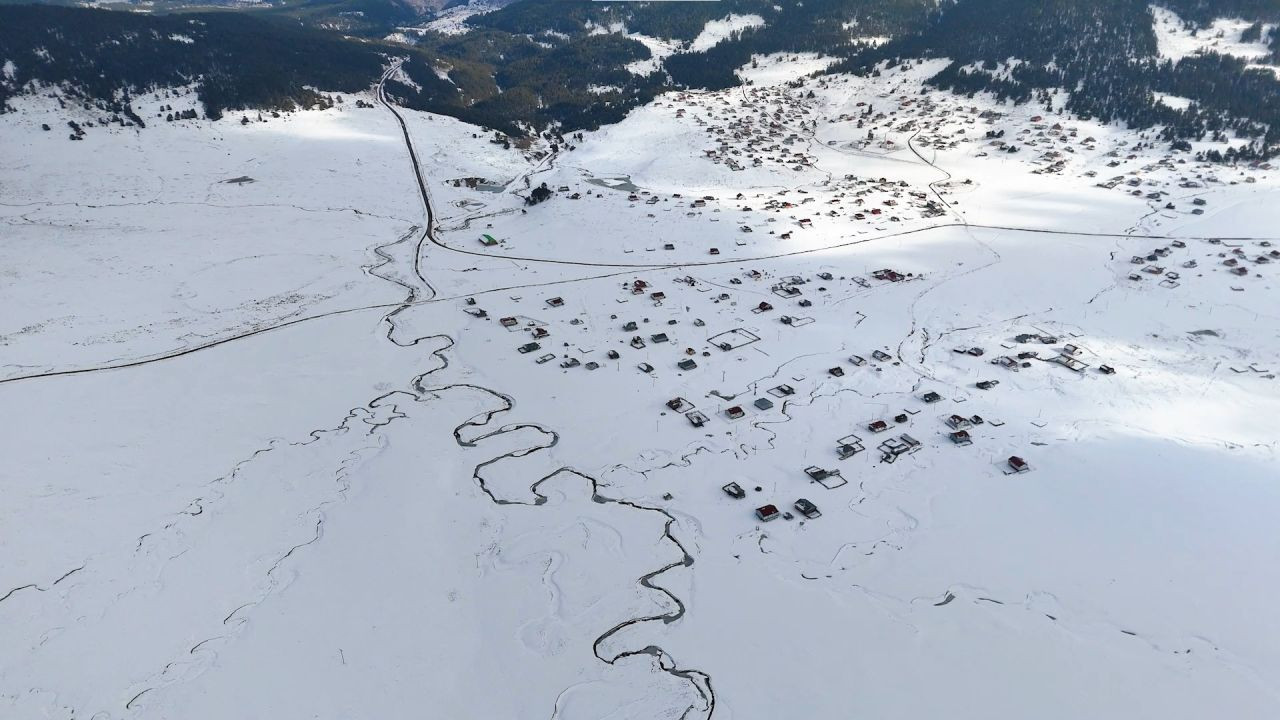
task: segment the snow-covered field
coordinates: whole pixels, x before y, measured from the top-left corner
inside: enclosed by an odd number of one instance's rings
[[[1151,6],[1158,49],[1159,58],[1177,61],[1189,56],[1210,52],[1239,58],[1246,61],[1259,61],[1270,56],[1272,52],[1265,40],[1275,28],[1274,24],[1261,24],[1261,40],[1244,41],[1244,33],[1253,23],[1239,18],[1219,17],[1206,27],[1200,28],[1191,27],[1174,12],[1166,8]],[[1270,63],[1250,62],[1248,67],[1267,70],[1280,74],[1280,66]]]
[[[1175,61],[1196,53],[1215,52],[1248,60],[1257,59],[1271,53],[1264,41],[1247,42],[1242,40],[1242,34],[1253,23],[1237,18],[1218,17],[1206,28],[1188,28],[1185,22],[1174,12],[1166,8],[1152,6],[1151,10],[1154,20],[1154,26],[1160,56]],[[1273,26],[1264,24],[1262,32],[1264,39]]]
[[[162,123],[141,132],[89,128],[83,142],[66,139],[66,112],[39,98],[0,118],[3,252],[0,401],[14,420],[1,435],[0,716],[18,718],[746,718],[811,717],[1272,718],[1280,711],[1280,624],[1268,604],[1280,591],[1276,436],[1280,356],[1274,167],[1211,166],[1136,133],[1047,110],[919,91],[935,64],[903,66],[873,78],[807,76],[823,59],[758,58],[743,89],[664,95],[615,126],[520,152],[454,120],[401,110],[431,199],[432,238],[397,120],[387,108],[339,107],[266,120]],[[527,207],[523,197],[545,182],[553,199]],[[762,522],[754,511],[770,503],[787,516]],[[822,514],[805,519],[796,500],[810,500]],[[816,481],[805,468],[839,472]]]

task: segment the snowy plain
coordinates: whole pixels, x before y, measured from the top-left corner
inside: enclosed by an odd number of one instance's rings
[[[16,150],[0,161],[4,222],[0,400],[17,421],[2,436],[0,715],[17,718],[690,717],[1273,718],[1280,709],[1280,625],[1268,605],[1280,590],[1276,437],[1280,327],[1276,306],[1275,168],[1206,165],[1129,130],[987,99],[919,94],[933,64],[903,66],[875,78],[809,77],[822,58],[770,57],[740,71],[755,84],[718,93],[671,93],[563,149],[502,150],[482,128],[400,109],[431,200],[433,237],[397,120],[387,108],[343,106],[259,121],[160,123],[141,132],[93,128],[81,143],[65,139],[66,112],[46,98],[25,99],[0,125]],[[846,484],[812,482],[807,466],[838,470]],[[905,434],[920,445],[897,455],[876,446]],[[527,208],[527,190],[545,181],[555,197]],[[973,445],[952,442],[951,415],[966,421]],[[1083,372],[1048,362],[1072,344]],[[753,510],[768,503],[793,516],[760,522]],[[1014,371],[991,360],[1033,350]],[[792,508],[803,497],[822,510],[809,520]],[[1030,473],[1009,474],[1013,455],[1029,461]]]

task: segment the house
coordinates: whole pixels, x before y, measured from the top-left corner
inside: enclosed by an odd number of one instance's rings
[[[560,297],[554,297],[546,300],[547,304],[552,307],[560,307],[564,305],[564,300]]]
[[[839,474],[839,471],[832,472],[816,466],[810,466],[803,471],[814,481],[821,481],[833,475]]]
[[[636,321],[629,321],[623,325],[622,329],[626,332],[634,332],[638,330],[638,325]]]
[[[872,352],[872,358],[878,361],[882,362],[891,360],[892,356],[885,352],[878,349]]]
[[[526,344],[519,347],[518,350],[521,354],[527,354],[539,350],[541,346],[535,342],[531,342]]]
[[[633,348],[637,349],[641,349],[645,347],[644,340],[638,336],[634,336],[629,343]]]
[[[678,397],[667,401],[666,406],[670,408],[671,410],[679,412],[687,405],[687,401],[682,398]]]
[[[766,398],[759,398],[754,401],[754,406],[758,409],[764,411],[770,410],[774,407],[774,403],[770,400]]]
[[[615,350],[609,350],[606,354],[608,359],[616,360],[620,358],[620,354]]]
[[[745,498],[746,494],[745,490],[737,482],[730,482],[722,486],[722,490],[728,495],[736,499],[741,499]]]
[[[694,427],[702,427],[710,419],[700,411],[694,410],[685,414],[686,417]]]
[[[999,381],[993,380],[985,380],[983,381],[979,381],[976,385],[977,389],[990,390],[995,386],[999,384]]]
[[[1074,356],[1080,354],[1081,350],[1079,347],[1073,344],[1066,344],[1063,348],[1063,354]]]
[[[1109,375],[1114,375],[1116,371],[1113,367],[1104,364],[1098,367],[1099,372]]]
[[[972,440],[967,430],[957,430],[957,431],[950,433],[950,438],[954,444],[961,446],[966,446],[972,444]]]
[[[946,421],[947,425],[956,430],[959,430],[967,428],[971,426],[970,420],[956,414],[952,414]]]
[[[943,399],[938,393],[931,391],[922,395],[921,398],[925,403],[932,404],[940,401]]]
[[[714,248],[710,248],[709,253],[711,255],[719,255],[720,253],[719,249],[712,247]]]
[[[545,338],[549,336],[549,332],[546,328],[542,327],[536,327],[531,330],[532,337],[536,339],[540,339]]]
[[[680,370],[687,371],[695,369],[698,367],[696,363],[693,359],[687,358],[679,361],[677,364]]]
[[[759,312],[765,312],[770,311],[774,308],[770,303],[762,301],[757,307],[756,310]]]
[[[843,460],[853,456],[860,452],[864,449],[860,444],[844,443],[837,446],[837,453],[838,459]]]
[[[518,320],[514,317],[504,317],[500,319],[500,324],[505,328],[510,328],[518,325]]]
[[[808,519],[814,519],[822,515],[815,504],[805,498],[799,498],[794,504],[795,510]]]
[[[480,239],[481,244],[484,246],[489,247],[498,245],[498,240],[494,238],[488,234],[483,234]]]
[[[669,338],[665,333],[658,333],[651,335],[650,339],[652,343],[658,344],[668,342]]]
[[[819,278],[825,281],[829,281],[833,280],[833,275],[829,272],[822,272],[817,274]]]
[[[992,363],[1013,371],[1018,371],[1019,367],[1018,361],[1011,357],[1005,356],[1000,356],[992,361]]]
[[[667,251],[673,250],[675,249],[675,245],[671,243],[665,243],[664,246],[664,250],[669,250]]]
[[[776,519],[780,514],[779,510],[773,504],[767,504],[756,509],[756,515],[759,520],[767,522]]]
[[[885,432],[890,426],[883,420],[877,420],[868,424],[867,429],[871,432],[876,433]]]
[[[883,454],[882,458],[889,463],[897,456],[908,453],[920,447],[920,442],[908,434],[904,434],[896,438],[890,438],[886,440],[878,446]]]
[[[849,361],[855,366],[860,366],[865,365],[866,361],[863,357],[855,355],[849,357]]]
[[[1030,466],[1025,460],[1018,456],[1010,456],[1007,461],[1009,466],[1013,472],[1020,473],[1028,472],[1030,470]]]
[[[783,384],[774,388],[770,391],[778,396],[789,396],[795,394],[795,389],[789,385]]]
[[[725,410],[725,413],[728,418],[732,420],[736,420],[745,416],[745,412],[741,406],[731,406]]]
[[[651,373],[654,371],[654,367],[648,363],[638,363],[637,368],[643,372],[647,373]]]
[[[829,369],[829,374],[835,377],[843,377],[845,373],[844,372],[843,368],[837,366]]]
[[[1063,366],[1077,373],[1084,371],[1089,365],[1077,359],[1067,355],[1061,355],[1061,354],[1050,359],[1049,361]]]
[[[560,363],[560,367],[566,369],[576,367],[582,363],[576,358],[568,358]]]

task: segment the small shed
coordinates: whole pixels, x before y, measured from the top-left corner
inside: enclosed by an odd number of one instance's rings
[[[801,498],[794,503],[795,510],[808,519],[815,519],[821,516],[821,513],[816,505],[807,499]]]

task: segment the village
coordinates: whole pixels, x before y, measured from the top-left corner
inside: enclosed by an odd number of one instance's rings
[[[1204,218],[1215,210],[1213,192],[1236,186],[1251,187],[1274,171],[1270,163],[1230,166],[1197,161],[1194,151],[1227,145],[1205,142],[1192,151],[1174,150],[1148,134],[1076,119],[1061,110],[1064,95],[1050,96],[1047,106],[1015,106],[921,89],[937,62],[921,61],[888,69],[879,77],[819,76],[713,92],[672,92],[635,114],[646,122],[643,142],[660,142],[672,152],[630,172],[612,158],[601,172],[599,144],[569,138],[552,153],[536,149],[525,152],[540,165],[528,178],[556,201],[584,205],[553,213],[503,206],[501,181],[454,177],[448,183],[463,190],[455,205],[464,212],[444,225],[446,244],[468,250],[477,242],[492,256],[574,260],[559,238],[573,231],[573,217],[584,213],[609,219],[598,229],[609,238],[597,246],[598,261],[636,266],[732,260],[816,249],[959,223],[991,223],[986,208],[1028,198],[1088,196],[1138,217],[1131,233],[1154,233],[1171,224]],[[625,124],[601,131],[615,142],[630,142]],[[1105,225],[1091,225],[1058,229],[1103,230]],[[512,185],[505,192],[526,193],[523,185]]]
[[[1121,386],[1136,370],[1091,348],[1087,335],[1073,330],[1054,330],[1032,323],[1010,327],[1009,335],[990,334],[940,351],[941,358],[969,378],[964,382],[922,383],[922,371],[903,361],[903,347],[873,340],[860,326],[875,326],[866,313],[887,301],[884,295],[923,290],[933,280],[924,269],[878,268],[864,274],[838,275],[832,270],[790,275],[728,267],[705,268],[694,276],[659,270],[622,281],[600,282],[591,297],[515,295],[467,299],[461,305],[477,332],[537,370],[538,382],[551,387],[607,384],[612,410],[627,417],[659,419],[662,438],[675,441],[671,451],[723,436],[742,446],[758,443],[747,455],[768,449],[777,434],[806,426],[785,424],[819,400],[850,392],[863,401],[822,423],[826,436],[806,436],[803,459],[770,485],[790,495],[776,498],[752,480],[730,480],[719,487],[728,498],[746,501],[742,522],[819,518],[828,503],[848,503],[848,498],[829,499],[818,492],[835,491],[906,456],[927,455],[938,459],[984,444],[993,475],[1021,475],[1031,471],[1035,447],[1008,441],[1005,400],[1014,387],[1047,389],[1070,375],[1096,384]],[[816,339],[818,347],[841,347],[842,351],[805,352]]]
[[[708,93],[673,92],[639,112],[658,125],[675,151],[651,168],[629,169],[613,160],[601,173],[596,146],[576,135],[524,182],[551,190],[547,204],[518,209],[494,204],[496,181],[469,177],[449,182],[457,213],[443,221],[443,244],[493,258],[574,264],[583,257],[562,241],[585,215],[597,240],[591,262],[621,272],[551,293],[525,292],[466,297],[461,306],[505,373],[527,372],[560,394],[589,393],[605,406],[579,409],[609,423],[622,445],[643,436],[655,455],[676,463],[708,451],[758,466],[763,454],[785,455],[764,478],[755,473],[711,483],[740,528],[763,527],[772,521],[831,521],[835,509],[863,512],[870,473],[899,484],[923,466],[981,457],[980,473],[1032,483],[1052,456],[1054,422],[1044,418],[1043,400],[1068,394],[1073,407],[1150,377],[1149,361],[1114,339],[1116,316],[1100,319],[1089,306],[1101,297],[1147,306],[1223,298],[1269,288],[1268,266],[1280,256],[1268,240],[1185,236],[1163,242],[1144,238],[1165,223],[1209,221],[1221,189],[1268,178],[1269,164],[1224,168],[1164,148],[1142,135],[1071,118],[1050,106],[1003,106],[944,93],[918,91],[927,61],[886,70],[882,77],[819,76]],[[1016,265],[1044,252],[986,208],[1052,194],[1081,199],[1138,219],[1127,234],[1104,235],[1090,254],[1111,267],[1077,289],[1085,315],[1048,310],[1059,304],[1033,281],[1053,268]],[[1021,300],[1016,307],[990,299],[1012,321],[976,321],[970,297],[953,297],[955,283],[976,282],[975,271],[1003,277],[1012,265],[1023,268],[1011,279]],[[1273,380],[1270,358],[1230,363],[1241,383]],[[1081,267],[1067,227],[1049,225],[1049,239],[1069,267]],[[940,287],[953,299],[924,319],[917,304]],[[642,473],[634,492],[653,493],[650,468]],[[680,492],[670,488],[654,497],[678,504]],[[1079,236],[1112,227],[1103,216]],[[626,123],[602,133],[626,133]],[[974,256],[990,258],[969,270]]]

